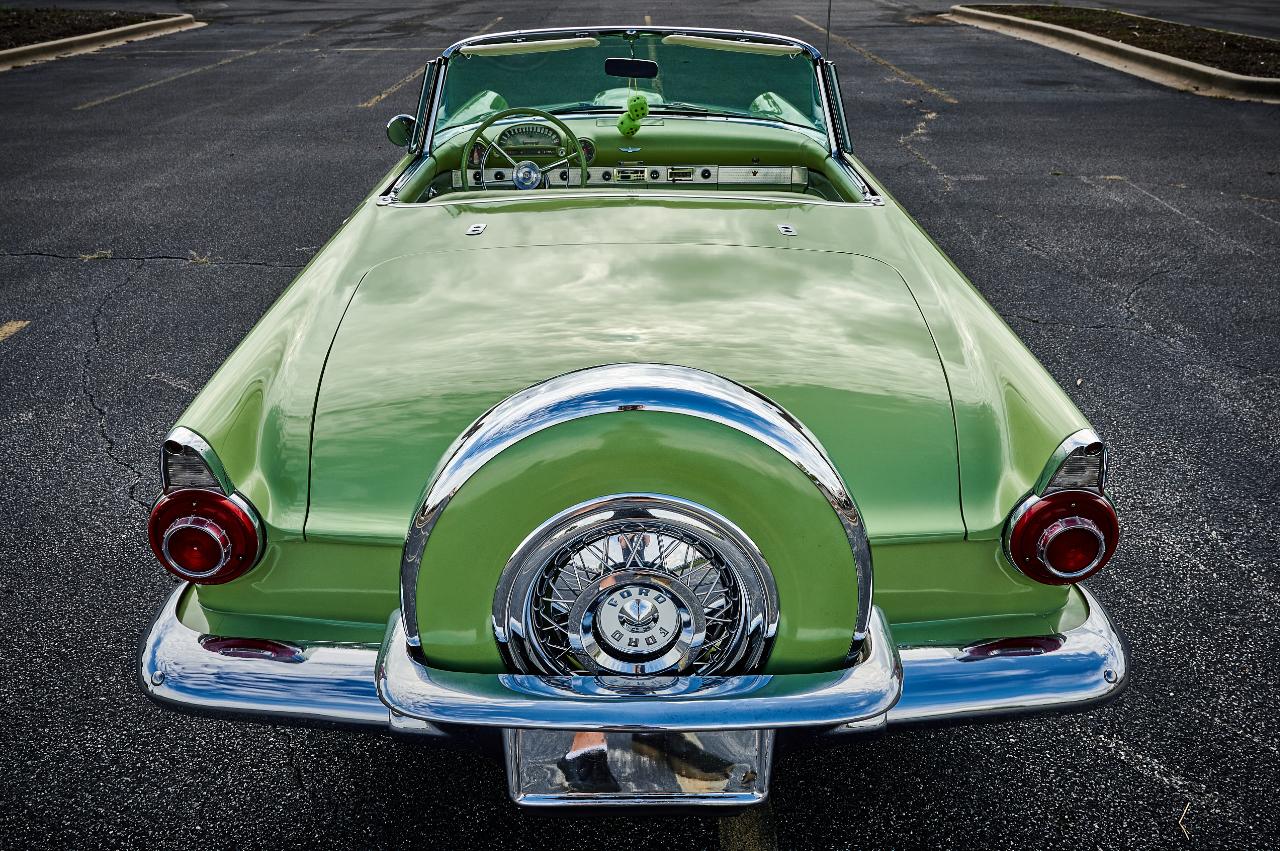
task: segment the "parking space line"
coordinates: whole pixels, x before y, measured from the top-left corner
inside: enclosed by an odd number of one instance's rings
[[[358,104],[358,108],[371,108],[398,90],[410,81],[419,77],[424,73],[423,68],[417,68],[407,76],[368,100]]]
[[[423,74],[423,68],[416,68],[413,72],[376,95],[365,101],[358,104],[358,108],[371,108],[387,98],[405,85]],[[481,35],[485,33],[502,20],[504,16],[497,16],[480,30],[473,34],[473,37]]]
[[[840,42],[869,60],[878,64],[888,69],[905,82],[915,86],[937,97],[948,104],[957,104],[958,100],[945,91],[932,85],[846,38],[830,31],[826,28],[796,13],[794,18]]]
[[[500,15],[496,17],[482,28],[473,34],[472,37],[483,35],[504,19],[504,16]]]
[[[28,320],[11,320],[0,324],[0,343],[17,333],[30,324]]]
[[[150,82],[119,93],[87,102],[74,107],[75,112],[102,105],[130,95],[142,92],[158,86],[213,69],[278,48],[284,45],[294,43],[346,25],[347,20],[335,24],[275,42],[259,48],[245,51],[218,61]]]

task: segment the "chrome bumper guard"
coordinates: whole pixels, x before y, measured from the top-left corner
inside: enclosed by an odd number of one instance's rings
[[[142,646],[140,675],[144,691],[159,703],[196,713],[344,724],[440,736],[439,724],[528,729],[592,729],[613,731],[826,728],[836,733],[861,733],[900,723],[934,723],[1010,715],[1081,710],[1115,697],[1128,682],[1125,646],[1096,598],[1080,587],[1090,610],[1085,623],[1061,635],[999,640],[959,647],[897,647],[879,609],[871,620],[868,655],[855,667],[823,674],[761,675],[721,678],[671,677],[640,683],[622,678],[466,674],[429,668],[410,656],[396,616],[382,645],[294,645],[202,635],[179,622],[178,605],[188,586],[181,586],[166,601]]]

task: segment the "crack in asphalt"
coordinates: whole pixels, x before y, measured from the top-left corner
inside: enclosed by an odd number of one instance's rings
[[[1190,260],[1155,271],[1139,280],[1124,297],[1120,303],[1123,310],[1136,320],[1137,318],[1133,304],[1134,297],[1151,281],[1158,277],[1180,271],[1190,265]]]
[[[306,264],[271,263],[266,261],[244,260],[230,260],[198,257],[193,254],[187,256],[167,255],[162,254],[139,256],[119,256],[109,253],[99,253],[84,255],[66,255],[48,252],[16,252],[0,251],[0,257],[9,258],[23,258],[30,257],[91,262],[113,261],[126,262],[174,261],[197,265],[249,266],[266,268],[297,269],[303,268]]]
[[[116,465],[131,474],[132,478],[128,485],[128,499],[145,513],[149,513],[150,507],[137,497],[137,488],[143,477],[143,473],[129,461],[118,454],[116,440],[111,436],[107,427],[107,411],[100,403],[94,391],[90,375],[90,369],[94,354],[102,345],[101,319],[109,301],[131,283],[135,274],[143,268],[146,260],[140,260],[135,267],[126,274],[118,285],[109,288],[97,305],[90,321],[93,337],[92,343],[84,352],[81,374],[81,392],[96,413],[97,432],[104,446],[104,454]]]

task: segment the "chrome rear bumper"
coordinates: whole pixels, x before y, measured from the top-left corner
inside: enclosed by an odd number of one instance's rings
[[[861,733],[896,724],[954,722],[997,716],[1078,711],[1114,698],[1127,684],[1128,660],[1123,642],[1096,598],[1080,587],[1090,610],[1086,622],[1064,634],[984,642],[964,647],[897,647],[880,611],[871,620],[869,651],[859,666],[825,674],[748,676],[721,678],[669,677],[641,685],[623,679],[464,674],[428,668],[410,655],[395,617],[383,645],[293,645],[205,636],[181,624],[176,611],[187,586],[181,586],[167,600],[142,646],[140,673],[143,689],[153,700],[172,708],[204,714],[351,725],[441,736],[440,725],[530,729],[681,730],[816,728],[838,733]]]

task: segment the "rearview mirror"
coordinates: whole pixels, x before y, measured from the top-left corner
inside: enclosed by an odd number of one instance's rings
[[[610,76],[625,78],[634,78],[650,79],[658,77],[658,65],[655,61],[626,58],[605,58],[605,73]]]
[[[386,126],[387,138],[398,147],[408,147],[413,137],[416,124],[414,117],[406,114],[400,114],[392,118]]]

